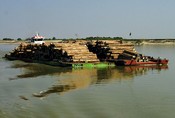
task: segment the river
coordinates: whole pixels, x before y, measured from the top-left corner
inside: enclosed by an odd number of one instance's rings
[[[138,52],[155,57],[165,57],[170,60],[168,66],[158,67],[159,66],[147,67],[125,67],[95,68],[79,69],[81,68],[74,69],[68,68],[54,67],[41,64],[31,63],[27,63],[19,61],[9,61],[1,58],[15,47],[18,45],[10,44],[0,44],[0,118],[175,118],[175,111],[174,113],[175,106],[175,57],[174,53],[175,45],[149,45],[137,46],[135,47]]]

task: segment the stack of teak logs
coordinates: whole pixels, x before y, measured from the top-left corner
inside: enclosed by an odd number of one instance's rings
[[[73,41],[70,41],[66,42],[48,43],[40,44],[42,45],[35,44],[31,44],[23,43],[18,46],[14,51],[10,53],[10,56],[19,59],[27,60],[52,61],[59,61],[63,62],[80,63],[93,62],[108,61],[117,59],[119,56],[119,54],[121,58],[122,55],[129,58],[131,53],[132,54],[137,54],[134,49],[133,45],[127,44],[122,44],[122,42],[118,41],[82,41],[84,42],[77,41],[71,42]],[[129,52],[130,54],[126,54],[124,53]]]
[[[61,56],[59,57],[63,58],[60,60],[71,62],[77,62],[75,63],[80,62],[99,62],[99,60],[96,55],[97,54],[95,54],[91,52],[89,52],[88,47],[87,48],[86,44],[82,44],[78,42],[70,42],[68,43],[57,43],[53,44],[56,46],[53,48],[57,51],[61,52]]]
[[[99,41],[88,43],[87,45],[90,51],[96,54],[97,54],[97,56],[100,60],[101,61],[108,61],[117,59],[123,55],[127,58],[130,58],[126,56],[131,56],[129,55],[125,55],[126,52],[131,53],[137,54],[137,52],[135,50],[134,46],[131,44],[123,44],[122,41],[116,40],[107,40],[105,41]]]
[[[48,61],[57,61],[78,63],[83,62],[81,63],[90,62],[100,62],[95,53],[89,52],[88,47],[84,44],[83,44],[76,42],[60,42],[58,43],[46,43],[41,45],[35,44],[29,44],[23,43],[18,46],[14,51],[10,53],[10,56],[14,57],[18,59],[27,60],[31,60]]]

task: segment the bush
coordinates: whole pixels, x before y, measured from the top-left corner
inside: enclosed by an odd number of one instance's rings
[[[23,39],[19,38],[18,37],[17,41],[21,41]]]
[[[11,41],[15,39],[7,38],[3,38],[3,40]]]

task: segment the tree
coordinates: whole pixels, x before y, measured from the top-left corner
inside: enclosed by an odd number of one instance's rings
[[[19,38],[18,37],[17,41],[21,41],[23,39]]]
[[[9,40],[10,41],[15,39],[7,38],[3,38],[3,40]]]
[[[55,36],[54,38],[53,36],[52,40],[56,40]]]

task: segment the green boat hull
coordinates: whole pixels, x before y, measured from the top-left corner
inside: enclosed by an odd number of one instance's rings
[[[101,62],[99,63],[86,63],[76,64],[72,64],[72,67],[75,68],[79,67],[88,68],[94,68],[94,67],[98,68],[102,68],[114,66],[116,65],[113,63],[105,62]]]
[[[53,66],[67,67],[78,68],[102,68],[109,67],[113,67],[116,65],[114,63],[110,62],[106,62],[92,63],[73,63],[59,62],[55,62],[49,61],[51,62],[39,62],[41,63]]]

